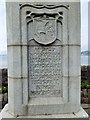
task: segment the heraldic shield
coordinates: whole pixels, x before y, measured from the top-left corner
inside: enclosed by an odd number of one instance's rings
[[[34,40],[39,43],[45,45],[47,45],[53,43],[56,39],[56,21],[53,17],[53,19],[45,18],[34,18]]]

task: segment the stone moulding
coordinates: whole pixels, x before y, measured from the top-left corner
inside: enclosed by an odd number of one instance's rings
[[[24,41],[25,42],[28,44],[27,50],[28,58],[26,59],[30,59],[26,61],[28,61],[28,71],[29,81],[30,87],[28,88],[29,90],[29,98],[26,98],[29,100],[29,104],[28,107],[32,106],[31,105],[30,103],[31,99],[30,101],[31,96],[34,96],[31,94],[35,94],[34,98],[36,96],[36,92],[36,91],[33,91],[33,87],[37,84],[36,83],[39,83],[39,85],[40,89],[38,88],[36,88],[40,90],[41,90],[40,83],[40,82],[39,81],[35,83],[34,84],[34,81],[30,80],[31,76],[33,77],[31,73],[33,67],[37,65],[38,64],[33,65],[34,62],[33,62],[29,62],[33,60],[34,61],[34,57],[36,56],[36,52],[39,56],[40,54],[40,50],[41,52],[46,54],[46,52],[42,52],[42,46],[43,44],[43,48],[46,47],[49,53],[50,54],[57,55],[57,54],[58,52],[57,50],[61,50],[59,53],[58,55],[62,54],[61,52],[62,50],[61,47],[63,45],[62,42],[64,41],[62,37],[66,38],[68,45],[68,37],[63,34],[63,31],[66,30],[67,32],[67,18],[68,10],[66,6],[64,5],[44,5],[35,7],[35,6],[29,4],[25,4],[20,7],[20,19],[21,23],[25,22],[23,23],[25,24],[21,24],[21,35],[22,35],[25,33],[24,30],[22,27],[26,29],[27,29],[27,41]],[[54,97],[55,95],[53,94],[61,94],[58,96],[61,96],[62,96],[62,99],[60,98],[59,99],[61,102],[63,100],[64,102],[68,101],[68,97],[67,97],[64,96],[65,87],[64,89],[64,87],[60,85],[61,86],[62,87],[58,89],[60,90],[54,88],[54,91],[50,91],[50,93],[50,95],[47,90],[47,92],[43,90],[42,93],[39,91],[37,91],[38,94],[37,95],[42,94],[49,94],[49,95],[50,96]],[[57,52],[53,54],[52,52],[51,52],[54,46],[56,47],[54,48]],[[57,68],[52,65],[51,69],[55,71],[56,69]],[[51,61],[57,58],[58,59],[58,56],[56,58],[54,58],[50,57],[50,55],[49,56]],[[45,59],[45,58],[42,53],[41,59]],[[57,61],[57,64],[61,64],[60,61],[55,60]],[[51,74],[51,71],[47,68],[48,74],[50,72]],[[62,79],[61,83],[59,81],[59,85],[60,84],[62,83],[63,79],[62,76],[61,79]],[[52,89],[54,87],[53,82],[51,82],[52,86]],[[68,86],[67,88],[67,96],[68,96]],[[68,80],[68,76],[67,78],[67,82],[64,84],[67,84]],[[55,77],[55,72],[54,75],[50,75],[54,77]],[[23,36],[21,42],[23,43]],[[53,99],[51,98],[48,100],[50,101]],[[36,48],[38,48],[39,49],[35,51]],[[63,58],[59,56],[61,58],[61,62]],[[24,21],[22,20],[26,19],[26,21]],[[48,80],[47,82],[49,84],[50,84]],[[38,9],[39,9],[39,11],[35,10]],[[54,9],[58,9],[58,10],[57,11]],[[59,75],[60,78],[60,73],[58,73]],[[58,86],[58,82],[57,80],[57,84]],[[43,88],[44,90],[44,86],[43,84]],[[48,96],[48,95],[44,95],[44,96]],[[65,97],[67,99],[63,99]],[[53,104],[55,104],[54,102],[53,100]],[[36,79],[36,75],[35,78],[33,79]],[[60,10],[58,8],[60,7]],[[45,10],[42,9],[46,8],[45,9]],[[58,33],[55,32],[59,31],[58,32]],[[45,63],[46,65],[48,64],[46,63]],[[38,71],[40,71],[39,68]],[[61,73],[63,72],[61,71],[60,71]],[[50,78],[49,78],[50,80],[52,79]],[[62,93],[59,92],[63,91],[62,92]],[[33,98],[32,98],[33,100],[35,99]],[[42,104],[41,107],[43,107]],[[28,110],[31,111],[31,109]],[[44,7],[47,6],[49,7]],[[65,20],[66,17],[66,22]],[[50,32],[49,30],[50,27]],[[61,67],[62,69],[62,64]],[[50,87],[51,87],[51,86],[47,86]],[[50,7],[50,11],[49,9]],[[31,27],[32,25],[32,29]],[[51,44],[51,48],[50,46]],[[32,67],[30,67],[31,65]],[[38,75],[37,78],[38,79]],[[53,10],[55,11],[52,11]],[[22,14],[23,13],[25,14]],[[46,56],[47,58],[47,55]],[[34,71],[33,72],[34,74]]]
[[[22,7],[28,7],[26,6],[32,7],[37,9],[41,9],[45,8],[49,9],[53,9],[61,7],[63,7],[67,9],[69,8],[69,5],[64,6],[66,5],[48,5],[38,4],[34,5],[28,4],[18,4],[20,5],[20,9],[24,8]]]

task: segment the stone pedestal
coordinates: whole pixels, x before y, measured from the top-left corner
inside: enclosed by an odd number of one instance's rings
[[[9,120],[9,118],[13,120],[14,119],[15,120],[19,119],[24,120],[22,119],[27,120],[25,119],[36,120],[38,119],[43,120],[50,120],[48,119],[53,120],[66,120],[64,119],[73,120],[89,120],[87,113],[81,108],[80,109],[77,113],[73,113],[75,112],[68,114],[62,114],[64,113],[60,114],[56,114],[48,115],[49,114],[43,115],[29,116],[22,116],[16,115],[18,116],[13,115],[10,113],[9,113],[8,109],[8,105],[6,105],[2,111],[0,115],[0,119],[3,118],[2,120],[7,120],[7,117]]]
[[[85,112],[80,106],[80,75],[81,77],[80,70],[80,2],[69,2],[63,3],[59,2],[55,3],[43,2],[37,2],[32,3],[28,2],[19,2],[15,3],[13,2],[11,3],[7,3],[7,21],[8,43],[8,67],[9,71],[8,76],[9,81],[8,82],[9,86],[8,97],[8,106],[5,107],[1,113],[2,117],[8,118],[6,117],[15,118],[17,117],[22,118],[43,118],[41,119],[50,118],[88,118],[88,116]]]

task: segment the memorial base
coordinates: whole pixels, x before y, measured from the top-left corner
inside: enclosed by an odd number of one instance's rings
[[[53,120],[60,120],[64,119],[77,120],[89,120],[89,117],[87,113],[81,108],[79,112],[70,114],[62,114],[50,115],[46,115],[32,116],[15,116],[11,115],[8,111],[8,103],[1,112],[0,115],[0,120],[7,120],[8,119],[9,120],[10,117],[10,120],[14,120],[12,119],[17,120],[18,118],[22,120],[23,119],[27,120],[25,119],[33,120],[31,119],[36,120],[38,119],[43,120],[50,120],[48,119]]]

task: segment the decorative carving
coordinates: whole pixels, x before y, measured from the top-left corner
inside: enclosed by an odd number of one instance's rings
[[[29,11],[25,12],[28,13],[27,16],[27,23],[29,24],[31,21],[33,25],[33,36],[32,40],[33,39],[40,44],[47,45],[52,43],[55,42],[56,39],[59,40],[61,39],[57,38],[57,34],[56,36],[57,30],[57,22],[61,22],[59,23],[62,24],[63,16],[62,17],[63,13],[64,12],[52,13],[54,14],[50,13],[52,14],[46,13],[39,13],[41,14],[37,13],[33,13]]]
[[[35,18],[34,21],[34,37],[35,41],[41,44],[42,44],[46,45],[51,43],[55,41],[56,39],[56,23],[55,19],[50,19],[45,17],[45,16],[42,18]]]

